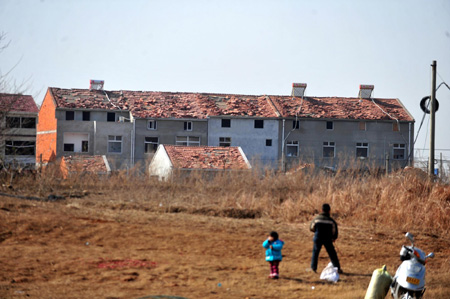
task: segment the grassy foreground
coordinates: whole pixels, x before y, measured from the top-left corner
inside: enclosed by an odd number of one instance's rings
[[[77,176],[63,180],[49,169],[43,174],[2,178],[2,192],[30,199],[0,196],[0,244],[3,253],[0,259],[0,298],[139,298],[150,295],[163,294],[202,298],[363,298],[373,269],[386,264],[390,273],[394,273],[400,262],[398,255],[406,230],[417,236],[417,245],[426,251],[434,251],[437,257],[427,265],[427,298],[448,298],[450,294],[450,237],[450,186],[437,182],[432,182],[419,172],[411,171],[382,176],[372,176],[341,172],[331,175],[316,171],[297,172],[292,174],[254,173],[226,174],[207,179],[197,175],[169,182],[163,182],[120,172],[108,178]],[[309,265],[312,235],[308,230],[308,223],[325,201],[331,203],[333,216],[339,223],[340,237],[336,245],[345,273],[338,284],[332,285],[321,282],[316,274],[304,271]],[[264,261],[261,243],[271,229],[276,229],[286,243],[285,258],[280,268],[282,277],[278,282],[267,281],[268,267]],[[326,253],[322,252],[318,267],[325,267],[328,261]],[[52,200],[40,202],[37,198]]]

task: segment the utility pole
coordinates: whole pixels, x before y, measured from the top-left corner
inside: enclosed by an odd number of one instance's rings
[[[435,108],[436,100],[435,102],[436,92],[436,74],[437,62],[434,60],[431,66],[432,66],[432,80],[430,106],[430,150],[429,157],[428,170],[430,178],[433,177],[434,173],[435,151]]]

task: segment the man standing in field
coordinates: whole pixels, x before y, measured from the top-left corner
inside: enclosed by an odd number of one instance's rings
[[[314,234],[313,243],[314,241],[311,263],[311,270],[315,272],[317,271],[318,260],[320,251],[323,245],[327,251],[327,252],[334,267],[338,268],[338,273],[342,274],[343,272],[341,269],[338,257],[335,249],[333,243],[338,237],[338,228],[337,224],[334,219],[330,215],[330,205],[326,203],[322,205],[322,213],[314,218],[310,225],[310,229]]]

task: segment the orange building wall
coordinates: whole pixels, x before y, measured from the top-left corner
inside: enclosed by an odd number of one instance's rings
[[[39,121],[37,127],[36,150],[36,163],[47,163],[55,160],[56,156],[57,134],[56,132],[57,128],[57,120],[55,116],[55,112],[56,106],[54,102],[53,97],[48,89],[40,109],[39,114]]]

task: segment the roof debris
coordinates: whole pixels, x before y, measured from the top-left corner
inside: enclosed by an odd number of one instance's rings
[[[294,117],[316,119],[389,120],[394,119],[401,121],[415,121],[398,99],[394,99],[331,97],[311,97],[271,96],[195,93],[139,91],[112,91],[81,89],[71,89],[49,88],[59,108],[74,109],[90,109],[123,110],[130,111],[135,118],[184,118],[205,119],[210,116],[259,117]]]

